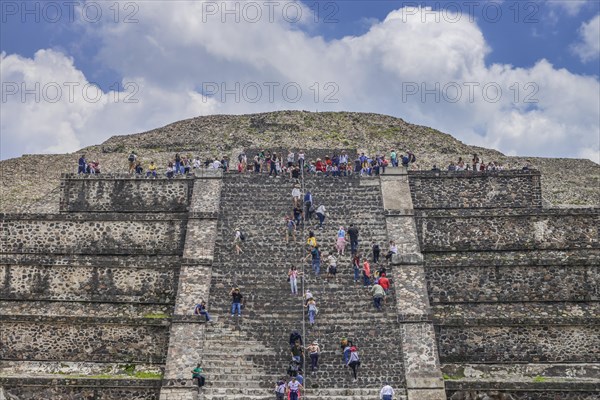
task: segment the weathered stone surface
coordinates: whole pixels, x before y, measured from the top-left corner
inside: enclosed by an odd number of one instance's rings
[[[60,211],[65,212],[182,212],[187,212],[191,197],[194,178],[179,176],[173,179],[162,178],[156,179],[147,179],[137,175],[114,174],[86,175],[64,174],[61,183]]]
[[[190,219],[187,225],[186,242],[183,254],[183,258],[190,260],[202,260],[206,262],[212,262],[216,237],[217,220],[195,219]]]
[[[175,271],[171,269],[155,269],[70,266],[0,265],[0,276],[2,284],[0,292],[1,299],[56,300],[66,300],[119,301],[147,303],[173,303],[175,295]]]
[[[165,357],[168,339],[168,327],[159,325],[134,326],[120,325],[101,325],[81,323],[75,319],[69,324],[45,322],[26,321],[3,323],[0,329],[0,358],[7,360],[49,360],[123,362],[140,362],[163,363]]]
[[[441,303],[496,301],[596,301],[600,299],[600,269],[596,266],[570,266],[566,269],[563,265],[498,267],[494,266],[468,267],[426,267],[426,272],[429,296],[432,303]]]
[[[441,362],[445,363],[456,362],[553,362],[557,363],[566,362],[576,363],[585,362],[597,363],[600,358],[600,325],[582,326],[550,326],[485,326],[475,327],[445,326],[437,327],[437,336]]]
[[[65,400],[69,399],[118,400],[158,400],[159,388],[154,382],[146,380],[94,380],[85,382],[81,380],[56,378],[52,379],[30,379],[26,380],[14,379],[0,379],[0,399],[15,400],[38,400],[42,399]]]
[[[417,227],[424,252],[434,251],[483,250],[548,249],[554,250],[571,249],[598,249],[599,243],[600,209],[552,210],[531,210],[521,211],[513,208],[512,210],[465,210],[421,211],[417,218]]]
[[[112,214],[89,216],[85,218],[80,215],[14,215],[0,215],[0,253],[44,253],[89,254],[163,254],[167,255],[180,253],[183,247],[183,240],[186,221],[177,215],[161,214],[124,215]]]
[[[476,173],[469,171],[454,172],[450,171],[409,171],[409,179],[413,201],[415,209],[478,208],[538,208],[542,207],[541,178],[540,171],[528,171],[512,170],[510,171],[493,171],[481,173]]]

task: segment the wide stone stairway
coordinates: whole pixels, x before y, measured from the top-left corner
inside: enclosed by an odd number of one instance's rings
[[[303,288],[310,289],[317,300],[319,311],[315,327],[305,326],[305,344],[317,339],[322,349],[319,371],[311,374],[308,360],[305,381],[307,398],[324,398],[375,399],[384,381],[390,382],[402,396],[403,372],[399,331],[396,318],[394,296],[390,296],[383,312],[374,311],[370,292],[360,284],[354,284],[349,249],[338,261],[337,280],[325,280],[326,265],[322,265],[321,276],[315,277],[308,263],[300,261],[309,253],[300,227],[296,241],[285,242],[284,217],[293,210],[291,193],[294,182],[285,178],[271,178],[253,175],[225,175],[223,183],[210,295],[210,308],[218,322],[205,328],[206,335],[202,362],[209,382],[203,393],[205,399],[222,399],[241,390],[245,398],[270,399],[276,378],[284,376],[291,357],[288,344],[290,333],[295,330],[303,332],[303,301],[301,296],[292,296],[286,273],[292,264],[305,271]],[[347,228],[351,222],[360,228],[360,252],[370,249],[371,240],[377,240],[383,248],[387,238],[379,182],[354,178],[332,179],[334,178],[306,178],[305,187],[312,192],[316,204],[325,204],[329,213],[323,230],[316,229],[316,219],[307,223],[303,233],[313,228],[323,253],[332,252],[339,225]],[[354,384],[348,368],[344,367],[339,343],[342,336],[350,338],[358,346],[361,359],[358,381]],[[229,290],[238,285],[246,300],[242,318],[231,316]],[[236,227],[248,236],[242,245],[243,254],[236,255],[232,243]],[[299,291],[303,285],[299,279]]]

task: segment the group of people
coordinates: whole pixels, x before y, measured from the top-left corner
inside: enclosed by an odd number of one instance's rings
[[[346,151],[341,151],[319,158],[307,160],[305,153],[301,150],[296,154],[290,149],[287,154],[272,152],[268,150],[260,150],[250,159],[245,152],[239,153],[237,169],[239,173],[263,173],[273,177],[287,176],[291,179],[298,179],[302,173],[309,175],[340,176],[348,176],[354,174],[365,176],[379,175],[385,172],[387,166],[396,167],[400,166],[418,168],[416,164],[416,156],[410,151],[401,154],[392,149],[387,156],[384,152],[371,156],[364,153],[359,153],[352,157],[348,155]]]
[[[86,156],[85,154],[81,154],[79,159],[78,162],[78,174],[98,174],[101,172],[100,169],[100,165],[98,161],[90,161],[86,160]]]
[[[491,161],[485,164],[482,157],[474,153],[470,164],[465,162],[462,157],[459,157],[457,162],[451,161],[447,167],[447,171],[471,171],[476,172],[499,171],[510,169],[510,168],[498,162]],[[521,169],[525,171],[532,169],[532,165],[530,160],[526,160]],[[435,171],[440,171],[437,165],[433,165],[432,170]]]
[[[202,162],[199,156],[193,157],[189,154],[184,156],[177,152],[172,159],[167,162],[165,173],[167,178],[173,178],[177,176],[190,174],[203,167],[209,169],[222,169],[226,171],[229,169],[229,162],[228,157],[224,156],[220,159],[212,158],[208,158]],[[135,151],[131,151],[127,159],[129,167],[128,171],[130,174],[143,175],[145,170]],[[157,178],[159,168],[155,161],[151,161],[147,166],[145,177],[150,177]]]

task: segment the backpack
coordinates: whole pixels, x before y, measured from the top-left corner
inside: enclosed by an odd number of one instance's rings
[[[415,155],[411,153],[410,156],[410,162],[412,163],[416,162],[416,157]]]
[[[243,242],[244,241],[246,240],[246,236],[244,232],[240,231],[240,238]]]
[[[135,160],[135,156],[133,153],[129,155],[128,160],[130,162],[134,162]]]

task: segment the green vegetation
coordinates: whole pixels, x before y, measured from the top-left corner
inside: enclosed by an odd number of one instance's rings
[[[465,375],[449,375],[444,373],[443,375],[443,379],[446,380],[459,380],[465,377],[463,376]]]
[[[547,382],[547,378],[537,375],[539,376],[537,376],[533,378],[533,382],[538,383],[540,383]]]
[[[170,317],[167,314],[163,313],[150,313],[144,315],[143,318],[154,319],[162,319]]]

